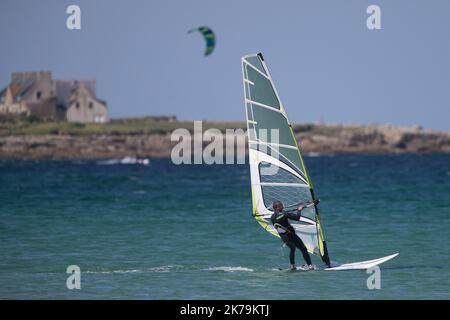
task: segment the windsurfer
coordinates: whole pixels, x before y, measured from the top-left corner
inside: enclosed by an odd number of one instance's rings
[[[295,261],[295,249],[298,248],[302,253],[304,259],[307,264],[302,267],[304,269],[311,270],[314,268],[312,264],[311,259],[307,250],[303,242],[300,238],[295,232],[295,230],[291,224],[290,224],[289,220],[294,220],[299,221],[301,216],[301,212],[306,206],[302,205],[298,207],[295,213],[292,211],[284,211],[284,207],[282,201],[274,201],[272,207],[273,205],[274,212],[271,217],[271,221],[280,236],[282,240],[290,249],[290,270],[296,270]]]

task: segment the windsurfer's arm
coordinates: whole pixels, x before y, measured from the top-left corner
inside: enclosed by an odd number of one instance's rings
[[[288,218],[289,219],[298,221],[299,219],[300,221],[301,215],[301,211],[297,210],[296,212],[287,212],[286,214]]]
[[[296,210],[285,211],[285,214],[286,212],[288,218],[292,220],[300,220],[301,216],[301,211],[304,209],[309,207],[313,205],[317,205],[319,202],[319,200],[317,199],[307,204],[303,204],[299,206]]]
[[[297,208],[297,212],[300,213],[301,213],[302,210],[309,207],[317,205],[320,201],[319,199],[317,199],[313,200],[313,201],[306,204],[302,204]]]
[[[270,218],[270,219],[273,225],[275,223],[276,217],[276,213],[273,213]]]
[[[296,221],[300,220],[301,214],[301,210],[304,208],[301,206],[296,209],[287,210],[283,211],[284,215],[289,219],[292,220],[296,220]]]

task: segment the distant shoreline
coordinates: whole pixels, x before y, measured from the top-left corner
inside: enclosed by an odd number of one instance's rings
[[[44,123],[0,123],[0,159],[4,160],[75,159],[103,159],[122,158],[127,156],[138,157],[170,157],[172,148],[177,142],[170,142],[170,135],[176,128],[185,128],[192,132],[193,122],[171,121],[161,121],[149,118],[116,119],[106,124]],[[387,125],[338,125],[296,124],[293,128],[296,136],[300,143],[303,154],[319,155],[342,154],[390,154],[413,153],[450,153],[450,132],[439,132],[417,128],[406,128]],[[245,122],[204,122],[203,129],[216,128],[220,130],[241,128],[245,130]]]

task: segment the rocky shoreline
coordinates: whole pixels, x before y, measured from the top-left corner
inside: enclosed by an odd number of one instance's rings
[[[172,148],[177,142],[171,142],[171,131],[166,132],[146,133],[104,134],[79,135],[59,134],[31,135],[13,135],[0,137],[0,159],[5,160],[73,159],[104,159],[119,158],[128,156],[139,157],[170,157]],[[450,133],[444,132],[436,132],[419,128],[402,128],[385,125],[362,126],[324,125],[299,125],[294,127],[294,131],[297,138],[301,143],[303,154],[383,154],[410,153],[450,153]]]

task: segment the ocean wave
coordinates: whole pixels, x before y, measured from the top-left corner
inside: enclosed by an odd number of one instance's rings
[[[176,265],[162,265],[164,266],[159,266],[142,269],[129,269],[107,270],[94,270],[82,271],[82,273],[91,274],[121,274],[132,273],[163,272],[168,272],[182,269],[183,267],[184,266]]]
[[[116,274],[133,273],[138,273],[143,272],[142,270],[134,269],[130,270],[120,270],[102,271],[84,271],[81,273],[94,274]]]
[[[151,161],[147,158],[143,158],[129,157],[130,156],[119,159],[111,159],[99,161],[96,162],[96,164],[101,165],[110,165],[125,164],[127,165],[132,164],[149,165]]]
[[[204,270],[211,271],[216,271],[233,272],[251,272],[255,271],[253,269],[239,266],[237,267],[225,266],[222,266],[218,267],[211,267]]]
[[[162,266],[154,267],[147,269],[147,271],[152,272],[169,272],[174,270],[175,269],[180,269],[181,267],[182,266],[174,265],[168,265],[166,266]]]
[[[304,155],[307,157],[321,157],[322,155],[318,152],[309,152]]]

